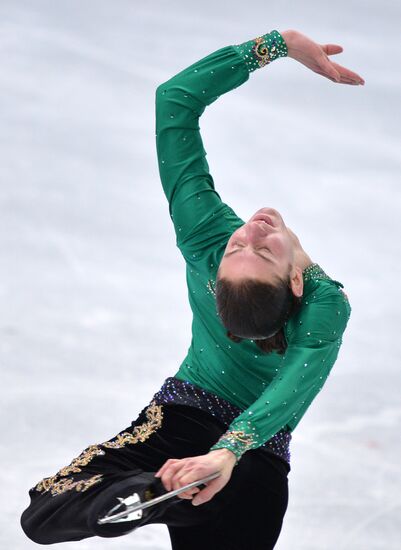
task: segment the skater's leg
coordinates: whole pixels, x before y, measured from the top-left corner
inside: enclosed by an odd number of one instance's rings
[[[204,454],[225,430],[225,426],[217,422],[204,411],[185,406],[161,406],[152,404],[143,411],[132,425],[109,441],[89,447],[67,467],[63,468],[55,475],[40,482],[30,491],[31,503],[21,518],[22,527],[29,538],[42,544],[78,540],[95,535],[118,536],[135,528],[133,523],[121,523],[99,529],[94,521],[94,511],[113,506],[118,495],[114,489],[121,491],[121,497],[127,496],[127,491],[135,492],[137,476],[143,485],[142,473],[155,473],[169,458],[182,458]],[[175,511],[171,512],[173,506],[159,507],[169,511],[168,518],[173,524],[186,525],[200,522],[210,517],[208,507],[198,511],[184,499],[175,499]],[[156,518],[150,513],[149,522],[165,523],[163,517]],[[148,476],[149,483],[154,480],[153,475]]]
[[[133,462],[129,448],[149,439],[162,425],[162,408],[150,406],[142,411],[131,426],[106,442],[89,446],[67,466],[63,468],[55,475],[44,479],[29,491],[31,503],[21,516],[21,525],[27,536],[36,542],[44,544],[87,538],[94,534],[88,525],[88,512],[94,500],[111,485],[129,477],[141,474],[144,470]],[[146,464],[146,453],[142,453],[142,464]]]
[[[284,461],[272,454],[265,454],[255,450],[246,453],[233,471],[233,475],[225,488],[214,496],[210,503],[218,504],[220,512],[216,519],[202,525],[195,525],[187,527],[168,525],[173,550],[198,550],[206,548],[210,550],[270,550],[274,548],[281,531],[283,520],[288,504],[288,474],[291,468]],[[198,507],[208,506],[209,502]]]
[[[49,544],[68,541],[80,540],[94,535],[93,531],[88,524],[88,517],[91,506],[102,493],[109,487],[120,481],[125,476],[136,477],[144,472],[138,469],[127,472],[116,474],[103,474],[101,481],[90,486],[86,486],[87,482],[91,485],[93,477],[83,477],[88,473],[75,476],[71,483],[82,483],[82,489],[75,490],[74,486],[58,494],[53,494],[49,491],[40,493],[34,488],[30,490],[31,503],[21,516],[21,525],[26,535],[35,542],[41,544]],[[120,534],[123,534],[120,526]]]

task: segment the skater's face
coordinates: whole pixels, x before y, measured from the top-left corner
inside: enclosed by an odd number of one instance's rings
[[[228,242],[218,270],[218,278],[226,278],[233,281],[249,278],[276,285],[277,279],[286,279],[294,260],[295,243],[294,239],[295,235],[286,226],[283,219],[277,210],[265,207],[259,210],[242,226],[233,233]]]

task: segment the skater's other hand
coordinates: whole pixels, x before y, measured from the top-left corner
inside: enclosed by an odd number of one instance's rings
[[[295,30],[288,30],[281,33],[287,45],[288,51],[288,56],[301,63],[313,71],[329,79],[334,82],[352,85],[365,85],[364,79],[356,73],[332,61],[329,56],[336,55],[343,52],[343,46],[336,44],[321,44],[317,43],[303,34]]]
[[[178,489],[188,484],[203,478],[216,472],[220,472],[220,476],[207,483],[206,487],[202,491],[199,487],[195,487],[177,496],[186,499],[192,499],[192,504],[197,505],[207,502],[228,483],[236,461],[235,455],[229,449],[219,449],[208,452],[208,454],[180,459],[169,459],[166,462],[155,475],[160,478],[166,490],[169,491]]]

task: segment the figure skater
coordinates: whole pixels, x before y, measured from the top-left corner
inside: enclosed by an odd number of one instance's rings
[[[30,491],[31,503],[22,515],[21,524],[27,536],[37,543],[46,544],[80,540],[91,536],[116,537],[153,522],[167,525],[173,550],[267,550],[275,547],[287,507],[291,435],[327,379],[336,360],[351,310],[342,283],[329,276],[303,249],[299,240],[274,207],[260,207],[246,223],[222,200],[214,187],[200,133],[199,120],[206,107],[223,95],[246,82],[252,72],[280,58],[290,57],[336,84],[364,85],[362,77],[329,59],[344,50],[337,44],[318,44],[296,30],[274,31],[237,45],[226,46],[206,56],[156,88],[156,142],[160,175],[179,249],[185,261],[189,301],[193,314],[191,344],[177,372],[167,379],[132,424],[107,441],[91,445],[58,472],[40,481]],[[136,494],[148,499],[217,473],[219,477],[145,510],[140,518],[132,518],[109,524],[99,524],[99,519],[116,506],[123,510]],[[272,126],[258,126],[256,136],[267,163],[274,163],[275,149],[287,145],[276,140]],[[252,164],[245,184],[252,193]],[[243,148],[253,148],[252,141],[243,141]],[[229,141],[220,148],[230,155]]]

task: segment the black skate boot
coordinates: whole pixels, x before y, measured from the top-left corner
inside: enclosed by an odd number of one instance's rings
[[[173,497],[154,506],[135,512],[129,512],[111,523],[102,523],[103,518],[125,512],[127,507],[137,503],[145,503],[167,493],[160,479],[155,477],[153,472],[144,472],[127,478],[112,485],[98,495],[92,504],[89,511],[88,524],[94,534],[103,537],[114,537],[124,535],[145,524],[162,522],[162,518],[167,508],[182,500],[177,497]]]

